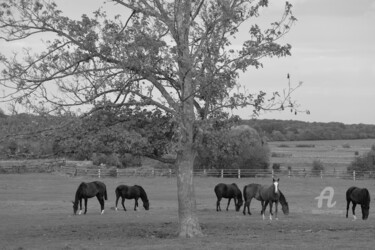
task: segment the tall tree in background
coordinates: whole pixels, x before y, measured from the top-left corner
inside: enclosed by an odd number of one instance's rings
[[[42,112],[56,111],[61,114],[73,106],[84,105],[95,106],[88,112],[94,112],[106,106],[116,107],[127,106],[156,107],[172,115],[177,127],[176,167],[177,173],[180,237],[192,237],[202,235],[196,212],[193,178],[193,160],[196,155],[194,140],[199,130],[196,121],[220,116],[227,110],[250,105],[254,107],[254,115],[263,110],[281,110],[288,107],[294,109],[295,105],[290,98],[290,93],[295,89],[289,88],[282,96],[275,92],[268,97],[264,92],[253,94],[238,90],[238,79],[239,73],[249,68],[262,66],[259,60],[264,57],[278,57],[290,55],[290,44],[281,45],[276,42],[288,32],[295,19],[291,13],[291,4],[287,3],[279,21],[270,24],[268,29],[263,30],[250,20],[259,16],[259,10],[268,5],[268,0],[177,0],[173,1],[161,0],[113,0],[117,8],[123,8],[131,13],[126,17],[117,16],[110,19],[103,10],[97,10],[91,18],[84,13],[79,21],[64,17],[53,2],[38,0],[34,1],[8,0],[0,3],[0,38],[12,42],[47,33],[56,35],[45,43],[45,50],[38,54],[25,49],[22,58],[16,56],[10,57],[0,56],[2,71],[1,85],[14,92],[8,92],[1,99],[16,101],[27,106],[31,111]],[[231,45],[241,25],[249,26],[248,36],[239,49]]]

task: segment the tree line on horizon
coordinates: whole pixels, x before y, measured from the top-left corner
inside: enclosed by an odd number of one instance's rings
[[[308,122],[293,120],[283,120],[261,119],[244,120],[243,122],[257,130],[259,134],[265,137],[270,141],[294,141],[317,140],[329,140],[366,139],[375,138],[375,125],[365,124],[346,124],[338,122],[331,122],[327,123],[319,122]]]

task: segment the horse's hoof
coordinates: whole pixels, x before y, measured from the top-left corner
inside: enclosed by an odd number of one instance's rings
[[[104,210],[102,210],[101,213],[101,215],[104,214]]]

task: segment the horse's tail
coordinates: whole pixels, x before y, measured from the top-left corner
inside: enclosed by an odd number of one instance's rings
[[[247,185],[245,185],[243,189],[243,196],[245,203],[247,200],[247,194],[246,196],[247,190]]]
[[[142,202],[143,201],[148,201],[148,198],[146,193],[142,186],[136,185],[135,186],[139,188],[141,195]]]
[[[108,200],[107,191],[106,186],[104,186],[104,196],[105,200]]]

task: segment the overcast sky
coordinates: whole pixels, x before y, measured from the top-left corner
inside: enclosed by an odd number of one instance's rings
[[[298,20],[290,32],[281,42],[292,44],[292,56],[285,58],[275,58],[263,60],[264,68],[260,69],[252,69],[241,75],[240,82],[251,92],[262,90],[268,92],[281,91],[287,87],[288,82],[286,77],[289,72],[291,76],[291,85],[297,85],[302,80],[303,84],[292,97],[301,105],[300,109],[307,109],[311,111],[310,115],[303,114],[295,115],[288,112],[275,112],[263,114],[258,118],[277,119],[288,119],[316,122],[342,122],[348,124],[366,123],[375,125],[375,0],[289,0],[293,5],[293,13]],[[96,0],[57,0],[57,4],[67,15],[77,17],[84,13],[90,13],[98,8],[102,1]],[[284,1],[278,0],[270,0],[269,8],[262,11],[261,15],[255,22],[264,25],[278,20],[284,7]],[[247,119],[251,114],[250,108],[236,111],[242,118]],[[0,41],[1,49],[8,50],[12,48]],[[115,9],[113,3],[106,3],[107,8]],[[242,35],[247,35],[244,31]]]

